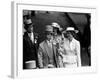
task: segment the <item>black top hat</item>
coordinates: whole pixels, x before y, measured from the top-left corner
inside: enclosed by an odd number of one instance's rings
[[[33,25],[31,26],[32,28],[34,24],[33,24],[31,19],[27,19],[26,21],[25,19],[25,24],[24,28],[27,30],[29,26],[29,25]]]

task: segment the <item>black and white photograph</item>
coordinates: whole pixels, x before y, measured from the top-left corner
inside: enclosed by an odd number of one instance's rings
[[[23,21],[23,60],[23,69],[37,69],[56,68],[75,68],[82,67],[91,66],[91,13],[87,13],[71,12],[66,12],[50,11],[32,10],[23,10],[23,15],[22,13]]]
[[[12,64],[13,62],[12,71],[12,76],[17,77],[21,77],[38,76],[55,75],[59,75],[73,73],[88,73],[95,72],[96,70],[96,56],[94,53],[95,46],[93,46],[93,38],[94,34],[93,33],[95,29],[95,24],[96,20],[95,13],[95,8],[79,7],[70,6],[48,5],[31,4],[25,3],[14,3],[13,7],[14,13],[13,12],[14,18],[14,20],[12,20],[14,28],[12,31],[15,31],[13,32],[14,42],[14,52],[12,55]]]

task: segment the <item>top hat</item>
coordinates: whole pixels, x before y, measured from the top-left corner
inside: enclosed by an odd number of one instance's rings
[[[27,19],[26,21],[25,19],[25,24],[30,25],[28,24],[32,24],[32,20],[31,19]]]
[[[26,25],[28,26],[24,26],[25,29],[27,30],[29,27],[28,25],[35,25],[33,24],[31,19],[27,19],[26,21],[25,19],[25,25]],[[33,26],[29,26],[31,27],[33,27]]]

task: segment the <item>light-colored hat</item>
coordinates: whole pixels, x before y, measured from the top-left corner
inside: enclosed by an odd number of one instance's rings
[[[74,27],[67,27],[65,31],[75,31],[73,32],[78,33],[79,31],[74,29]]]
[[[60,29],[60,25],[58,23],[54,22],[51,24],[51,25],[56,28]]]
[[[61,28],[59,24],[55,22],[54,21],[51,25],[55,28],[57,28],[61,31],[64,29],[62,28]]]
[[[27,69],[32,69],[36,68],[36,61],[34,60],[30,61],[26,61],[25,64],[25,65]]]
[[[45,31],[49,32],[53,32],[53,27],[50,25],[46,25],[45,30]]]

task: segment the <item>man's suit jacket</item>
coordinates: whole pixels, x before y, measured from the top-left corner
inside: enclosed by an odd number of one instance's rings
[[[29,37],[27,32],[25,32],[23,38],[23,66],[25,69],[25,62],[28,61],[32,60],[36,60],[36,64],[37,62],[37,53],[35,45],[33,44],[30,38],[31,37]]]
[[[44,68],[48,66],[49,62],[48,57],[49,52],[50,54],[49,50],[48,45],[46,40],[44,41],[41,43],[40,43],[38,51],[38,58],[39,66],[40,68]],[[53,44],[52,47],[53,53],[54,55],[55,67],[59,67],[58,58],[58,54],[55,46]]]

